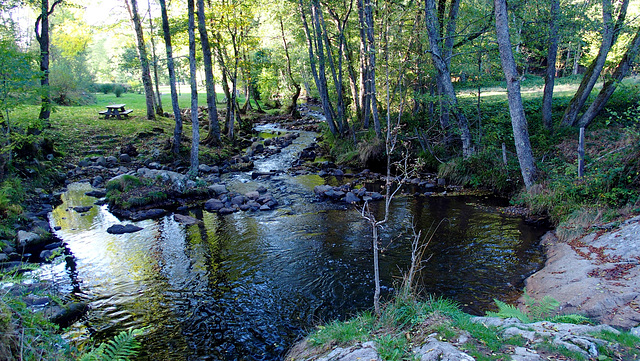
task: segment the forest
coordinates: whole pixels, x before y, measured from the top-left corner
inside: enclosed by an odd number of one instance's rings
[[[336,192],[355,196],[345,199],[372,231],[375,269],[373,303],[379,323],[381,290],[378,257],[395,202],[408,184],[441,188],[412,190],[418,196],[496,197],[507,203],[498,212],[550,230],[582,255],[576,240],[593,232],[610,231],[640,213],[640,3],[636,0],[511,0],[205,0],[168,1],[164,0],[5,0],[0,3],[0,268],[5,283],[21,275],[25,249],[20,232],[31,233],[45,221],[43,235],[52,236],[47,213],[61,204],[68,184],[87,181],[107,193],[105,203],[116,216],[136,220],[136,211],[163,208],[177,211],[209,198],[192,216],[211,227],[201,209],[221,211],[272,210],[279,206],[277,192],[223,195],[212,183],[232,182],[223,175],[253,170],[252,181],[279,175],[279,170],[258,167],[258,159],[282,152],[300,135],[264,135],[265,124],[316,134],[311,144],[296,156],[295,175],[376,177],[374,186],[327,180],[309,192],[330,200]],[[23,329],[11,317],[32,317],[20,302],[0,300],[1,324],[8,330]],[[0,356],[15,355],[19,342],[0,337]],[[119,335],[121,343],[136,349],[140,329]],[[153,174],[148,181],[130,176],[138,165]],[[268,348],[266,359],[284,357],[285,350]],[[379,196],[386,204],[371,211],[368,200]],[[627,275],[632,267],[616,268],[615,280]],[[276,342],[291,346],[294,338],[288,334]],[[112,105],[124,115],[107,119]],[[98,332],[104,341],[116,332]],[[63,246],[56,255],[75,252]]]

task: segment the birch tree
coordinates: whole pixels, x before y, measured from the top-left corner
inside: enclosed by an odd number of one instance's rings
[[[506,0],[494,0],[496,33],[501,62],[507,85],[508,100],[515,145],[522,176],[527,190],[535,183],[537,173],[527,127],[527,122],[524,111],[521,97],[519,76],[513,54],[509,32],[507,7]]]

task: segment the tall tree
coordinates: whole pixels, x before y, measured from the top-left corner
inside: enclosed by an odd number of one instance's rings
[[[299,0],[300,11],[308,44],[308,48],[311,70],[318,90],[326,121],[332,134],[337,135],[339,132],[333,116],[334,111],[330,102],[329,97],[326,75],[324,52],[324,43],[318,15],[319,7],[319,2],[316,0],[311,0],[311,6],[312,26],[315,33],[311,33],[307,19],[307,12],[304,5],[303,0]]]
[[[579,112],[582,108],[587,100],[597,81],[605,64],[608,53],[614,45],[623,26],[629,4],[629,0],[622,0],[618,13],[617,21],[613,22],[613,6],[611,0],[602,0],[602,12],[603,16],[602,27],[602,41],[597,56],[591,63],[583,77],[578,89],[565,110],[562,122],[563,126],[574,126],[577,121]]]
[[[301,87],[299,83],[294,79],[291,66],[291,59],[289,53],[289,48],[285,34],[284,24],[281,16],[279,20],[282,39],[285,52],[287,75],[288,81],[290,86],[294,88],[294,92],[293,92],[289,106],[287,106],[286,111],[289,114],[295,119],[300,119],[300,114],[297,109],[297,101],[299,96],[301,92]]]
[[[178,154],[182,136],[182,119],[178,101],[178,96],[176,84],[176,79],[173,55],[171,39],[171,35],[165,0],[159,0],[161,12],[163,32],[167,57],[167,65],[169,76],[170,88],[173,112],[174,113],[175,123],[173,145],[173,153],[177,155]]]
[[[148,57],[144,39],[143,32],[138,9],[137,0],[131,0],[131,6],[129,6],[128,0],[124,0],[133,23],[136,35],[138,52],[140,60],[142,73],[142,82],[144,87],[146,103],[147,119],[151,120],[155,120],[154,103],[155,105],[153,87],[151,79]]]
[[[578,125],[581,127],[588,127],[594,119],[604,107],[624,77],[628,75],[629,71],[637,62],[637,58],[640,51],[640,27],[636,33],[633,39],[622,58],[616,67],[612,75],[606,79],[602,88],[595,99],[578,121]]]
[[[51,109],[51,103],[49,87],[49,77],[50,55],[49,51],[50,45],[50,34],[49,17],[55,9],[55,7],[63,2],[63,0],[56,0],[49,8],[49,0],[41,0],[41,10],[35,24],[35,31],[36,39],[40,46],[40,69],[42,73],[41,76],[41,108],[39,116],[39,119],[43,121],[46,127],[49,125],[49,121]]]
[[[547,60],[547,65],[545,73],[545,84],[543,92],[542,116],[544,125],[548,130],[552,130],[553,126],[552,117],[552,103],[556,69],[556,64],[558,48],[558,20],[560,9],[559,0],[550,0],[551,4],[550,5],[549,34]]]
[[[425,18],[431,53],[432,60],[437,72],[437,85],[443,99],[444,111],[449,111],[456,118],[460,132],[460,136],[462,143],[463,157],[469,157],[473,152],[471,136],[467,119],[463,112],[458,106],[456,94],[451,80],[450,65],[450,60],[452,56],[453,42],[460,1],[461,0],[452,0],[446,27],[447,34],[443,43],[440,30],[444,28],[444,23],[443,19],[438,20],[438,12],[443,14],[445,9],[436,9],[436,5],[434,0],[425,0]]]
[[[205,74],[206,94],[208,113],[209,132],[203,143],[211,145],[220,145],[220,130],[216,102],[216,94],[213,73],[212,56],[210,43],[206,27],[206,20],[204,2],[203,0],[197,0],[197,6],[198,28],[200,36],[200,40],[202,48]]]
[[[516,150],[522,175],[526,188],[529,189],[535,182],[537,173],[527,127],[527,122],[524,111],[521,97],[519,76],[513,54],[509,32],[507,7],[506,0],[494,0],[496,32],[501,62],[507,85],[509,107]]]
[[[151,14],[151,2],[152,1],[148,0],[148,12],[150,31],[151,50],[152,52],[153,63],[154,81],[155,85],[156,105],[156,114],[160,115],[164,114],[162,103],[161,94],[159,88],[158,65],[158,58],[156,52],[155,38],[154,33],[155,33],[153,21],[153,18]]]
[[[196,56],[195,29],[195,11],[194,0],[188,0],[188,25],[189,57],[191,100],[191,111],[192,133],[192,137],[190,159],[190,169],[189,173],[194,176],[198,174],[199,161],[198,157],[199,153],[199,144],[200,140],[199,131],[198,108],[198,100],[197,87],[196,70],[197,68],[195,54]]]

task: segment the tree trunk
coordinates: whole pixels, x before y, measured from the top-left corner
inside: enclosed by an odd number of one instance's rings
[[[547,65],[545,75],[545,84],[543,93],[542,116],[545,127],[550,131],[553,129],[552,112],[552,105],[556,68],[556,64],[558,48],[558,28],[559,0],[551,0],[549,36],[549,40],[547,60]]]
[[[167,65],[169,77],[172,105],[175,122],[173,146],[172,150],[175,155],[179,154],[179,147],[181,142],[182,132],[182,118],[178,102],[178,95],[176,85],[176,79],[174,63],[172,52],[171,36],[165,0],[159,0],[161,10],[162,24],[167,57]]]
[[[155,48],[155,44],[154,27],[152,19],[151,11],[151,7],[150,0],[148,0],[148,11],[150,30],[150,36],[151,46],[153,61],[153,66],[155,89],[155,93],[157,101],[156,104],[156,114],[162,116],[164,115],[164,112],[162,104],[161,94],[159,88],[158,65],[158,59]]]
[[[618,18],[614,25],[612,14],[612,7],[611,0],[602,0],[603,12],[603,28],[602,35],[603,39],[597,56],[592,62],[586,72],[574,96],[565,110],[562,122],[563,126],[572,126],[576,125],[579,111],[582,109],[598,79],[606,61],[607,56],[610,50],[615,43],[625,19],[629,0],[623,0]]]
[[[53,12],[56,6],[64,0],[56,0],[49,9],[49,0],[42,0],[41,5],[41,11],[35,23],[35,29],[36,39],[40,46],[40,69],[42,73],[41,76],[41,108],[39,118],[43,122],[45,127],[49,127],[49,121],[51,109],[51,104],[49,84],[49,70],[50,56],[49,52],[50,42],[49,17]]]
[[[202,48],[205,73],[205,82],[206,86],[208,114],[209,133],[202,143],[215,146],[220,144],[220,128],[217,110],[215,84],[213,76],[212,54],[208,35],[206,27],[204,0],[197,0],[198,28],[200,36],[200,40]]]
[[[285,52],[286,61],[287,69],[287,74],[290,86],[292,86],[295,90],[292,96],[290,104],[286,109],[286,113],[291,115],[295,119],[300,119],[300,114],[297,109],[297,100],[300,94],[301,90],[300,84],[293,78],[291,67],[291,61],[288,49],[288,45],[285,34],[284,29],[282,18],[279,18],[282,39]]]
[[[338,135],[338,131],[333,118],[333,111],[329,102],[329,97],[327,88],[324,64],[324,52],[322,44],[322,38],[319,27],[316,26],[317,15],[315,14],[318,10],[313,2],[311,7],[312,11],[313,26],[316,33],[315,37],[313,37],[309,29],[304,6],[303,0],[299,0],[301,16],[303,23],[308,44],[308,49],[312,73],[319,92],[326,121],[332,134]],[[316,45],[317,52],[314,52],[314,42]],[[319,72],[316,66],[316,60],[318,63]]]
[[[501,61],[507,84],[509,109],[511,117],[514,139],[521,172],[526,188],[529,190],[536,180],[537,172],[529,139],[526,119],[522,103],[520,89],[519,76],[511,47],[508,24],[508,18],[506,0],[494,0],[495,10],[497,39]]]
[[[132,21],[134,25],[137,41],[138,51],[141,65],[142,75],[142,82],[144,87],[147,113],[147,119],[151,120],[155,120],[154,103],[154,93],[151,79],[148,59],[143,34],[142,28],[137,5],[137,0],[130,0],[131,4],[130,13]],[[129,5],[128,1],[124,0],[128,7]]]
[[[199,160],[199,144],[200,140],[199,131],[198,106],[197,81],[196,76],[196,70],[197,68],[195,54],[196,56],[195,29],[195,17],[194,0],[188,0],[188,27],[189,49],[190,78],[191,98],[191,111],[192,133],[192,137],[190,157],[190,174],[193,178],[198,174]]]
[[[369,67],[368,63],[369,59],[367,55],[369,51],[366,34],[366,24],[363,0],[357,0],[358,11],[359,17],[360,31],[360,87],[361,91],[359,100],[362,113],[360,116],[364,129],[369,129],[370,113],[370,93],[371,95],[369,84]]]
[[[369,100],[375,132],[378,138],[382,139],[382,135],[377,106],[376,73],[376,56],[374,32],[373,12],[372,5],[370,0],[364,0],[364,15],[366,27],[365,31],[367,39],[367,43],[369,68],[367,73],[369,77],[368,81],[369,92],[370,90]]]
[[[597,96],[593,103],[591,103],[587,110],[578,121],[578,125],[581,127],[588,127],[594,119],[604,107],[607,103],[619,84],[628,73],[634,64],[640,49],[640,29],[639,29],[624,55],[616,67],[611,77],[605,81],[603,87]]]
[[[436,9],[434,0],[425,0],[425,18],[431,52],[432,60],[437,71],[437,79],[438,87],[443,99],[443,111],[449,111],[456,118],[460,132],[460,136],[462,143],[462,153],[465,158],[471,155],[473,151],[470,132],[467,118],[458,106],[457,99],[451,80],[450,70],[447,64],[451,61],[443,56],[451,53],[452,46],[445,41],[445,46],[443,50],[440,49],[441,38],[438,29],[438,20],[436,16]],[[455,31],[455,26],[448,25],[447,30],[453,32]],[[457,16],[457,11],[450,11],[450,16]],[[450,23],[456,21],[456,19],[447,19]],[[450,37],[454,34],[449,34]]]

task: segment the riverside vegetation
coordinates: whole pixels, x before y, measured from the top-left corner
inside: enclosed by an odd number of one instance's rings
[[[511,197],[514,206],[528,207],[528,213],[548,216],[562,238],[571,239],[602,225],[618,222],[640,211],[638,201],[639,176],[638,85],[632,78],[612,99],[615,109],[627,109],[603,115],[587,134],[587,176],[581,179],[576,177],[576,161],[577,135],[575,130],[562,128],[550,133],[543,129],[538,114],[537,97],[533,94],[525,102],[532,130],[532,143],[542,172],[541,181],[529,191],[522,191],[517,163],[510,153],[505,166],[499,147],[484,145],[467,159],[457,158],[450,153],[456,146],[435,142],[430,149],[423,149],[413,131],[402,132],[400,138],[411,157],[415,169],[422,173],[435,172],[438,176],[468,189],[483,188]],[[167,144],[173,121],[162,116],[152,123],[135,116],[128,120],[99,120],[96,112],[112,101],[113,95],[96,94],[96,106],[60,107],[51,116],[52,125],[40,134],[16,133],[25,135],[14,143],[16,157],[0,190],[0,211],[3,215],[0,227],[3,248],[11,243],[17,230],[28,223],[25,214],[36,204],[43,191],[50,194],[67,182],[67,169],[80,160],[98,154],[113,154],[123,146],[130,144],[149,157],[155,152],[165,162],[184,163],[188,160],[189,140],[185,140],[178,159],[171,155]],[[500,352],[508,354],[510,348],[527,344],[523,339],[505,342],[497,328],[481,326],[470,322],[471,316],[466,315],[446,300],[431,299],[423,302],[410,298],[399,298],[387,304],[381,317],[377,318],[367,313],[345,324],[335,323],[325,327],[308,339],[314,345],[344,345],[348,340],[359,341],[369,336],[377,340],[383,359],[400,359],[407,357],[414,336],[424,338],[435,332],[443,339],[452,340],[466,330],[476,340],[467,346],[469,353],[485,359],[500,359]],[[40,316],[29,311],[19,297],[6,293],[1,300],[7,352],[28,352],[26,346],[38,345],[39,354],[62,355],[59,350],[66,349],[68,357],[75,355],[62,341],[34,343],[28,340],[59,340],[54,327]],[[358,167],[374,164],[381,156],[379,144],[367,141],[373,134],[363,134],[357,146],[350,142],[336,139],[325,133],[323,146],[338,162]],[[484,97],[485,131],[483,137],[487,144],[503,139],[508,120],[498,109],[504,106],[504,96],[492,95]],[[242,151],[243,143],[228,142],[218,148],[202,148],[200,156],[202,162],[214,164]],[[608,334],[601,338],[623,345],[621,349],[602,350],[599,355],[613,359],[621,355],[634,355],[637,339],[623,332],[619,335]],[[34,125],[38,110],[35,106],[23,106],[15,113],[16,129],[26,129]],[[142,109],[142,96],[125,92],[119,101],[126,102],[133,109]],[[558,355],[563,353],[544,341],[538,351]],[[560,95],[557,110],[569,99]],[[406,128],[410,130],[415,119],[406,118]],[[469,108],[473,99],[466,99]]]

